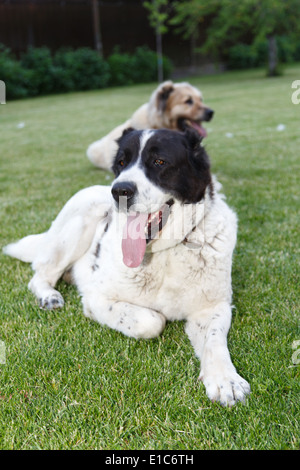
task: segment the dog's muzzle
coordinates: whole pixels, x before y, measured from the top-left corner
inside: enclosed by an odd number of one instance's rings
[[[132,205],[134,201],[134,197],[137,192],[137,187],[135,183],[131,182],[128,182],[124,181],[126,182],[122,182],[116,183],[114,184],[111,191],[114,199],[116,202],[118,206],[119,204],[120,198],[126,198],[127,204],[127,208],[128,208]]]
[[[122,245],[123,261],[126,266],[132,268],[138,267],[142,263],[146,249],[147,244],[153,240],[161,231],[166,223],[170,213],[170,208],[173,204],[175,200],[171,199],[153,212],[143,211],[140,212],[141,208],[137,211],[128,209],[133,209],[135,197],[138,191],[135,183],[123,181],[125,182],[116,182],[113,186],[111,191],[119,211],[127,213],[126,221],[123,227],[122,234]]]
[[[214,112],[215,111],[210,108],[205,108],[203,114],[202,118],[197,120],[193,120],[185,117],[180,117],[177,121],[177,125],[178,129],[184,132],[187,128],[194,128],[202,138],[206,137],[207,133],[206,129],[201,125],[204,120],[206,122],[211,121],[212,117],[213,119]]]
[[[215,111],[209,108],[206,108],[205,111],[203,119],[205,121],[209,121],[213,118],[214,112]]]

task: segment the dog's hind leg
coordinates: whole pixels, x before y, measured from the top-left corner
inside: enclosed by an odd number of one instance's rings
[[[55,269],[54,259],[57,259],[55,252],[48,241],[48,232],[38,234],[30,235],[22,239],[15,243],[10,244],[3,248],[3,252],[8,255],[29,263],[32,262],[32,266],[36,273],[29,283],[28,288],[38,297],[41,308],[49,308],[49,309],[62,307],[64,303],[63,299],[59,292],[54,289],[53,288],[60,276],[60,272]]]
[[[88,248],[91,241],[85,232],[85,228],[81,216],[78,215],[71,218],[58,228],[54,222],[49,230],[44,235],[43,245],[32,263],[32,267],[35,273],[28,286],[38,299],[40,307],[44,309],[51,309],[63,307],[64,302],[60,293],[54,289],[57,282],[61,277],[84,252]]]
[[[42,234],[29,236],[4,248],[4,252],[9,255],[31,263],[35,274],[29,284],[29,288],[39,300],[41,308],[53,309],[63,306],[64,302],[60,293],[54,289],[58,280],[90,247],[97,225],[101,222],[105,225],[110,207],[110,187],[94,186],[80,191],[73,196],[66,204],[56,218],[48,231]]]

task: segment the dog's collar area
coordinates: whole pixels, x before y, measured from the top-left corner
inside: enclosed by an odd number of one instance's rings
[[[187,235],[184,239],[182,243],[183,243],[183,245],[190,249],[199,249],[203,247],[203,243],[199,243],[189,240],[189,235]],[[196,225],[192,230],[191,232],[194,232],[196,228]]]
[[[164,205],[164,206],[157,211],[150,214],[149,212],[147,222],[145,226],[145,230],[146,242],[147,244],[155,238],[159,232],[161,232],[167,221],[170,214],[170,207],[174,204],[174,200],[170,198]]]

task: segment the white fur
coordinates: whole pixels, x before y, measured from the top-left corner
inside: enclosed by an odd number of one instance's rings
[[[109,187],[95,186],[81,191],[71,198],[51,226],[48,232],[22,240],[5,248],[5,253],[32,263],[35,275],[28,285],[38,298],[43,308],[58,308],[64,303],[62,297],[54,288],[57,281],[65,271],[71,268],[74,281],[81,295],[85,315],[126,335],[137,338],[154,338],[162,332],[167,320],[185,320],[187,333],[201,363],[200,378],[204,384],[209,398],[230,406],[239,401],[243,401],[250,390],[249,384],[237,373],[231,361],[226,340],[231,321],[231,271],[232,255],[236,240],[237,221],[235,215],[218,192],[211,198],[208,192],[201,203],[184,206],[176,200],[172,207],[169,218],[160,239],[154,240],[148,245],[144,260],[138,268],[129,268],[122,262],[121,241],[126,214],[115,210],[111,199]],[[153,189],[151,199],[154,204],[161,204],[162,194]],[[135,184],[140,185],[141,169],[136,174]],[[132,182],[136,170],[132,167],[130,178]]]

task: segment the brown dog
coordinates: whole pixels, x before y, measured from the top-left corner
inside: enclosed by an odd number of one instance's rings
[[[87,155],[90,161],[95,165],[101,168],[111,170],[113,159],[117,149],[117,145],[116,140],[121,137],[124,130],[129,127],[140,130],[152,128],[153,129],[165,128],[182,131],[188,126],[195,128],[203,138],[206,136],[206,131],[202,125],[202,121],[209,121],[213,118],[214,111],[203,104],[202,94],[198,89],[186,82],[174,83],[171,81],[166,81],[160,85],[152,94],[148,103],[143,105],[124,123],[117,127],[104,137],[91,144],[87,150]]]

